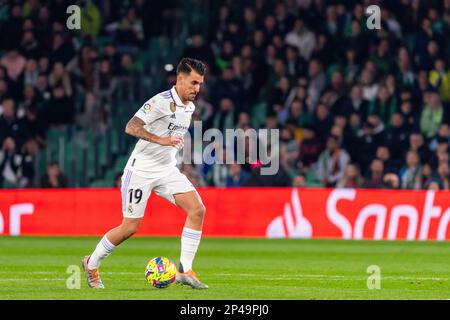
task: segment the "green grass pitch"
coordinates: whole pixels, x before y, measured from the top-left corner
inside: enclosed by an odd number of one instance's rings
[[[88,288],[81,270],[81,289],[68,289],[66,283],[71,274],[66,272],[70,265],[80,266],[80,261],[83,256],[90,253],[100,238],[84,237],[0,237],[0,299],[173,299],[177,300],[230,299],[429,299],[450,299],[450,242],[414,242],[319,240],[283,240],[204,238],[200,246],[194,266],[199,278],[211,287],[207,290],[194,290],[188,287],[174,284],[165,289],[156,289],[145,282],[144,271],[147,261],[156,256],[165,256],[178,262],[180,242],[179,238],[136,237],[128,240],[103,262],[100,271],[106,290],[95,290]],[[367,286],[368,277],[367,268],[371,265],[379,265],[381,273],[381,289],[369,290]]]

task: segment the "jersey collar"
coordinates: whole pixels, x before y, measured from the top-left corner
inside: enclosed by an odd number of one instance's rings
[[[189,106],[189,103],[185,105],[186,104],[183,104],[177,93],[175,89],[175,87],[174,85],[170,91],[171,96],[174,101],[175,102],[177,106],[183,106],[185,108]]]

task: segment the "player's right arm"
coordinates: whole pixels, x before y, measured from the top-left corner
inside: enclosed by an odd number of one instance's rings
[[[150,142],[159,144],[165,146],[172,146],[177,147],[182,146],[184,140],[180,137],[172,136],[162,137],[152,133],[147,130],[144,126],[153,122],[165,115],[160,108],[157,101],[152,100],[145,103],[128,122],[125,129],[126,133],[137,138]]]
[[[142,139],[146,141],[159,144],[165,146],[178,146],[183,143],[182,137],[173,136],[163,137],[153,134],[148,131],[144,128],[146,122],[135,116],[127,123],[125,130],[126,133],[137,138]]]

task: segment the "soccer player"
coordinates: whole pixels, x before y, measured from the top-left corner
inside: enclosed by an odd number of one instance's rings
[[[121,225],[107,232],[100,241],[91,255],[83,257],[82,264],[89,286],[93,288],[104,288],[99,275],[99,267],[102,259],[106,258],[117,246],[130,237],[137,231],[141,223],[149,196],[152,191],[168,200],[185,211],[187,217],[181,237],[181,253],[179,267],[176,276],[176,282],[188,285],[196,289],[205,289],[209,287],[198,280],[192,269],[192,264],[200,242],[205,208],[199,195],[190,181],[176,167],[176,154],[183,146],[183,137],[187,131],[195,108],[193,103],[204,81],[204,76],[206,68],[204,63],[195,59],[183,58],[177,67],[177,73],[176,84],[169,90],[158,94],[150,99],[140,108],[126,125],[125,132],[139,139],[126,165],[123,173],[121,190],[123,219]]]

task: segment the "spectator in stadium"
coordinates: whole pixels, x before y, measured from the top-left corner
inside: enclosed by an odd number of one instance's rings
[[[367,173],[364,179],[363,188],[383,188],[384,186],[383,178],[384,176],[384,164],[382,160],[375,158],[370,162],[369,170],[367,170]]]
[[[442,158],[441,154],[448,154],[449,150],[449,145],[448,136],[443,137],[439,136],[436,140],[435,142],[436,144],[434,153],[432,153],[431,158],[430,156],[429,162],[432,166],[436,168],[439,163],[439,159]],[[431,151],[431,146],[430,149]]]
[[[429,146],[430,151],[432,152],[436,151],[437,148],[439,143],[445,143],[446,140],[448,145],[449,143],[450,145],[450,125],[446,123],[443,123],[440,127],[435,137],[430,141]]]
[[[377,95],[379,87],[379,84],[375,82],[373,72],[368,70],[369,69],[364,69],[361,74],[360,77],[359,83],[362,87],[362,95],[364,99],[370,101],[374,100]]]
[[[312,115],[311,125],[315,127],[317,133],[320,138],[324,139],[330,131],[331,128],[333,124],[333,119],[329,109],[324,103],[319,103],[313,116]]]
[[[317,176],[320,182],[327,186],[331,187],[335,186],[338,181],[344,176],[346,166],[350,162],[350,158],[346,150],[342,149],[341,148],[338,142],[338,138],[334,136],[329,136],[327,140],[327,144],[326,148],[319,157],[318,161]]]
[[[401,113],[396,113],[392,114],[389,128],[386,131],[386,145],[389,149],[389,153],[391,154],[391,158],[395,165],[400,161],[402,157],[404,152],[401,146],[405,146],[407,144],[408,132],[409,128],[404,124],[404,118]]]
[[[24,30],[22,37],[22,39],[20,45],[20,50],[21,52],[27,59],[36,58],[41,54],[40,50],[39,45],[32,30],[35,29],[33,28],[31,20],[26,20],[26,22],[30,22],[31,26],[30,30]]]
[[[52,96],[46,105],[44,111],[48,126],[59,126],[67,124],[70,124],[74,122],[75,108],[72,99],[66,95],[64,87],[60,85],[53,87]]]
[[[120,56],[117,51],[117,48],[112,44],[114,43],[107,43],[104,48],[103,55],[103,59],[108,61],[111,69],[112,74],[116,75],[118,70],[119,70],[121,62],[120,60]]]
[[[105,132],[106,128],[105,117],[105,110],[101,107],[101,102],[95,94],[91,92],[87,92],[86,94],[82,112],[78,112],[75,116],[75,123],[81,128],[88,131],[99,132]]]
[[[306,178],[304,174],[301,174],[294,176],[292,180],[292,187],[297,188],[303,188],[307,186],[306,182]]]
[[[208,70],[215,71],[215,59],[214,54],[210,46],[206,44],[203,36],[201,33],[194,33],[190,39],[190,43],[185,49],[182,56],[189,57],[195,57],[200,60],[207,64]]]
[[[316,44],[316,39],[315,34],[308,29],[305,22],[302,18],[297,18],[294,23],[293,29],[287,34],[285,38],[285,42],[290,45],[297,47],[300,54],[303,59],[309,60],[314,49]]]
[[[317,137],[316,130],[315,126],[309,125],[311,126],[303,126],[302,131],[303,138],[300,142],[297,162],[300,169],[304,170],[308,170],[312,165],[316,163],[325,146],[322,140]]]
[[[406,155],[405,164],[400,170],[399,174],[401,182],[401,187],[404,189],[420,189],[422,184],[422,175],[419,154],[415,151],[408,151]]]
[[[36,187],[34,183],[35,173],[35,166],[34,161],[39,151],[39,145],[37,141],[33,138],[29,138],[24,144],[20,153],[20,166],[21,166],[19,178],[15,185],[20,188]]]
[[[247,179],[249,175],[245,170],[243,170],[241,165],[237,163],[233,163],[229,165],[229,167],[228,174],[226,182],[226,186],[229,187],[240,187],[244,184]]]
[[[26,66],[23,75],[23,84],[25,85],[29,85],[36,86],[37,81],[39,74],[38,66],[37,63],[36,59],[28,59],[26,63]]]
[[[403,117],[405,125],[405,127],[408,127],[408,130],[412,131],[419,130],[419,117],[415,111],[413,105],[412,101],[407,99],[407,100],[402,101],[399,112]]]
[[[422,182],[421,189],[428,189],[428,187],[431,182],[436,180],[436,176],[434,172],[433,171],[432,166],[428,163],[424,163],[422,166]]]
[[[48,77],[44,74],[39,74],[36,84],[37,98],[39,102],[39,103],[43,103],[51,98],[51,93],[50,88],[48,84]]]
[[[20,178],[21,174],[21,158],[16,145],[15,140],[11,137],[6,137],[2,142],[2,148],[0,151],[0,185],[4,186],[7,182],[10,186],[19,183]]]
[[[139,48],[143,45],[144,37],[144,33],[143,26],[142,22],[136,14],[135,9],[131,7],[126,11],[126,16],[122,18],[118,30],[118,38],[120,42],[124,45],[124,50],[129,50],[133,53],[136,53]]]
[[[353,153],[357,159],[360,165],[363,172],[365,173],[368,166],[372,159],[375,155],[377,146],[384,142],[384,136],[383,131],[381,126],[380,128],[381,122],[376,115],[371,115],[373,116],[369,116],[368,121],[364,123],[361,129],[357,133],[356,142],[358,146],[357,151]]]
[[[13,83],[17,83],[21,74],[25,69],[27,61],[25,57],[20,54],[18,50],[14,48],[6,53],[0,60],[0,65],[5,67],[7,72],[8,77]]]
[[[5,98],[1,103],[2,114],[0,116],[0,144],[6,137],[10,137],[15,140],[19,138],[23,134],[19,131],[20,127],[19,124],[19,120],[17,117],[14,100],[10,98]]]
[[[52,161],[54,162],[49,163],[47,167],[47,173],[40,178],[40,187],[43,188],[66,188],[69,186],[67,177],[61,172],[60,167],[58,162]]]
[[[64,66],[62,62],[55,62],[53,65],[52,70],[48,77],[48,82],[50,87],[53,88],[57,86],[62,86],[64,89],[65,94],[67,97],[71,97],[73,92],[71,80],[69,75],[67,71],[65,71]]]
[[[290,92],[291,87],[289,79],[287,76],[284,76],[279,79],[278,83],[276,83],[274,88],[270,94],[268,98],[269,98],[268,102],[269,108],[269,113],[277,113],[281,111],[282,107],[287,99]]]
[[[391,156],[389,148],[385,145],[379,145],[377,148],[375,155],[377,158],[383,161],[385,170],[387,172],[396,172],[398,171],[399,163],[392,159]]]
[[[286,62],[287,77],[288,75],[291,81],[293,81],[300,75],[306,75],[306,62],[301,56],[300,58],[299,52],[297,47],[289,45],[287,45],[285,51],[284,51]]]
[[[421,23],[421,28],[415,35],[414,44],[414,48],[418,56],[419,60],[418,64],[425,68],[428,71],[432,69],[434,60],[439,57],[439,46],[437,38],[433,37],[433,33],[430,22],[427,18],[424,18]]]
[[[279,152],[283,154],[285,161],[284,166],[288,173],[292,175],[296,175],[296,161],[298,157],[298,142],[294,138],[294,130],[290,127],[283,127],[281,129],[279,138],[280,140],[279,146],[280,150]]]
[[[50,72],[50,61],[48,57],[46,56],[40,56],[38,60],[38,68],[39,74],[43,74],[47,76]]]
[[[415,79],[411,64],[411,58],[407,48],[405,47],[400,47],[398,51],[398,56],[397,54],[398,59],[397,64],[398,71],[397,76],[397,81],[398,81],[400,85],[407,87],[411,87],[414,85]]]
[[[410,134],[409,139],[409,150],[417,152],[419,154],[421,163],[425,163],[429,161],[430,157],[430,152],[425,143],[425,141],[423,135],[419,132],[415,131]]]
[[[429,72],[429,81],[432,86],[438,89],[442,100],[447,103],[450,102],[450,71],[447,70],[445,61],[443,58],[439,58],[434,61],[434,69]]]
[[[129,53],[123,53],[120,58],[120,64],[117,70],[117,74],[119,83],[119,87],[123,94],[123,99],[128,99],[132,101],[136,100],[138,85],[137,87],[139,71],[135,64],[133,56]]]
[[[99,7],[92,1],[86,1],[81,3],[82,8],[81,9],[81,18],[80,16],[81,28],[80,32],[84,38],[88,38],[95,39],[99,34],[101,30],[102,20],[102,16]]]
[[[74,55],[75,51],[72,41],[71,37],[63,35],[63,33],[65,26],[58,22],[53,22],[53,32],[52,37],[51,48],[48,56],[51,62],[60,61],[65,65],[67,65]]]
[[[393,172],[387,172],[383,177],[383,184],[384,188],[389,189],[399,189],[400,187],[400,182],[399,178],[397,174]]]
[[[389,54],[390,50],[390,46],[388,40],[384,39],[379,41],[377,46],[376,51],[369,59],[371,61],[375,64],[378,74],[382,77],[387,75],[393,68],[394,62],[392,57],[393,56]]]
[[[23,118],[27,110],[31,110],[36,111],[38,107],[38,100],[36,94],[36,90],[35,90],[33,85],[29,84],[23,87],[22,98],[23,100],[19,102],[17,110],[17,114],[18,118]]]
[[[242,82],[237,78],[235,76],[234,71],[231,67],[227,67],[222,71],[221,76],[214,85],[211,91],[211,101],[214,105],[220,103],[220,100],[224,98],[228,98],[236,105],[242,104],[243,97],[244,95]]]
[[[314,111],[318,102],[320,98],[320,95],[324,88],[326,84],[326,80],[322,65],[320,61],[316,59],[312,59],[309,63],[308,68],[308,73],[309,79],[308,81],[309,85],[307,91],[308,97],[307,101],[308,109],[310,112]]]
[[[430,90],[426,95],[425,100],[425,104],[423,108],[420,120],[420,125],[422,134],[428,139],[433,137],[437,132],[441,124],[446,117],[446,114],[438,92]]]
[[[8,92],[13,98],[18,98],[20,94],[21,84],[20,77],[24,70],[26,65],[26,58],[22,56],[16,48],[14,48],[7,52],[4,56],[0,58],[0,66],[5,67],[8,79]]]
[[[287,187],[292,186],[292,180],[287,172],[281,165],[278,171],[273,175],[266,175],[262,174],[261,170],[263,167],[267,167],[270,165],[253,165],[253,169],[251,171],[249,176],[244,183],[243,186],[252,187],[260,186],[261,187]],[[280,163],[284,163],[282,159],[280,159]],[[280,158],[284,155],[280,154]]]
[[[22,146],[24,142],[30,139],[36,140],[37,143],[42,146],[45,145],[45,141],[44,137],[45,133],[45,121],[38,112],[36,108],[26,107],[24,111],[25,115],[18,120],[18,130],[19,134],[18,134],[16,139],[19,146]]]
[[[439,182],[442,187],[442,189],[446,190],[450,190],[450,169],[449,165],[448,160],[447,161],[439,163],[437,172],[439,180]]]
[[[9,44],[9,46],[13,47],[17,47],[19,43],[18,43],[21,35],[22,25],[22,8],[20,4],[16,3],[11,5],[9,12],[6,13],[10,15],[7,20],[2,23],[2,31],[0,35],[0,48],[7,48]],[[4,6],[7,8],[9,6]]]
[[[368,114],[376,114],[380,117],[381,121],[385,124],[389,124],[393,113],[397,111],[396,98],[389,95],[388,89],[385,85],[380,86],[377,94],[377,98],[371,101],[368,106]]]
[[[300,100],[295,99],[290,106],[281,111],[278,115],[280,122],[285,124],[293,128],[298,128],[308,126],[311,122],[311,115],[307,112],[305,104]]]
[[[80,49],[79,54],[71,59],[66,66],[66,71],[70,73],[74,78],[79,90],[92,90],[94,86],[94,71],[96,70],[96,66],[97,52],[89,45],[85,45]]]
[[[436,180],[432,180],[427,184],[425,189],[432,190],[442,190],[444,188],[440,181]]]
[[[113,95],[115,92],[118,85],[118,79],[114,76],[110,61],[104,58],[100,63],[99,70],[95,72],[94,81],[94,93],[101,101],[106,103],[111,104],[113,99]]]
[[[359,188],[361,187],[363,183],[363,179],[360,173],[360,170],[357,164],[353,163],[348,163],[345,169],[344,176],[337,182],[336,187],[339,188]]]
[[[216,113],[213,117],[212,124],[213,127],[218,129],[222,132],[225,132],[226,129],[230,129],[234,128],[237,121],[238,112],[235,110],[235,106],[233,102],[230,98],[225,97],[220,100],[219,104],[219,108]]]

